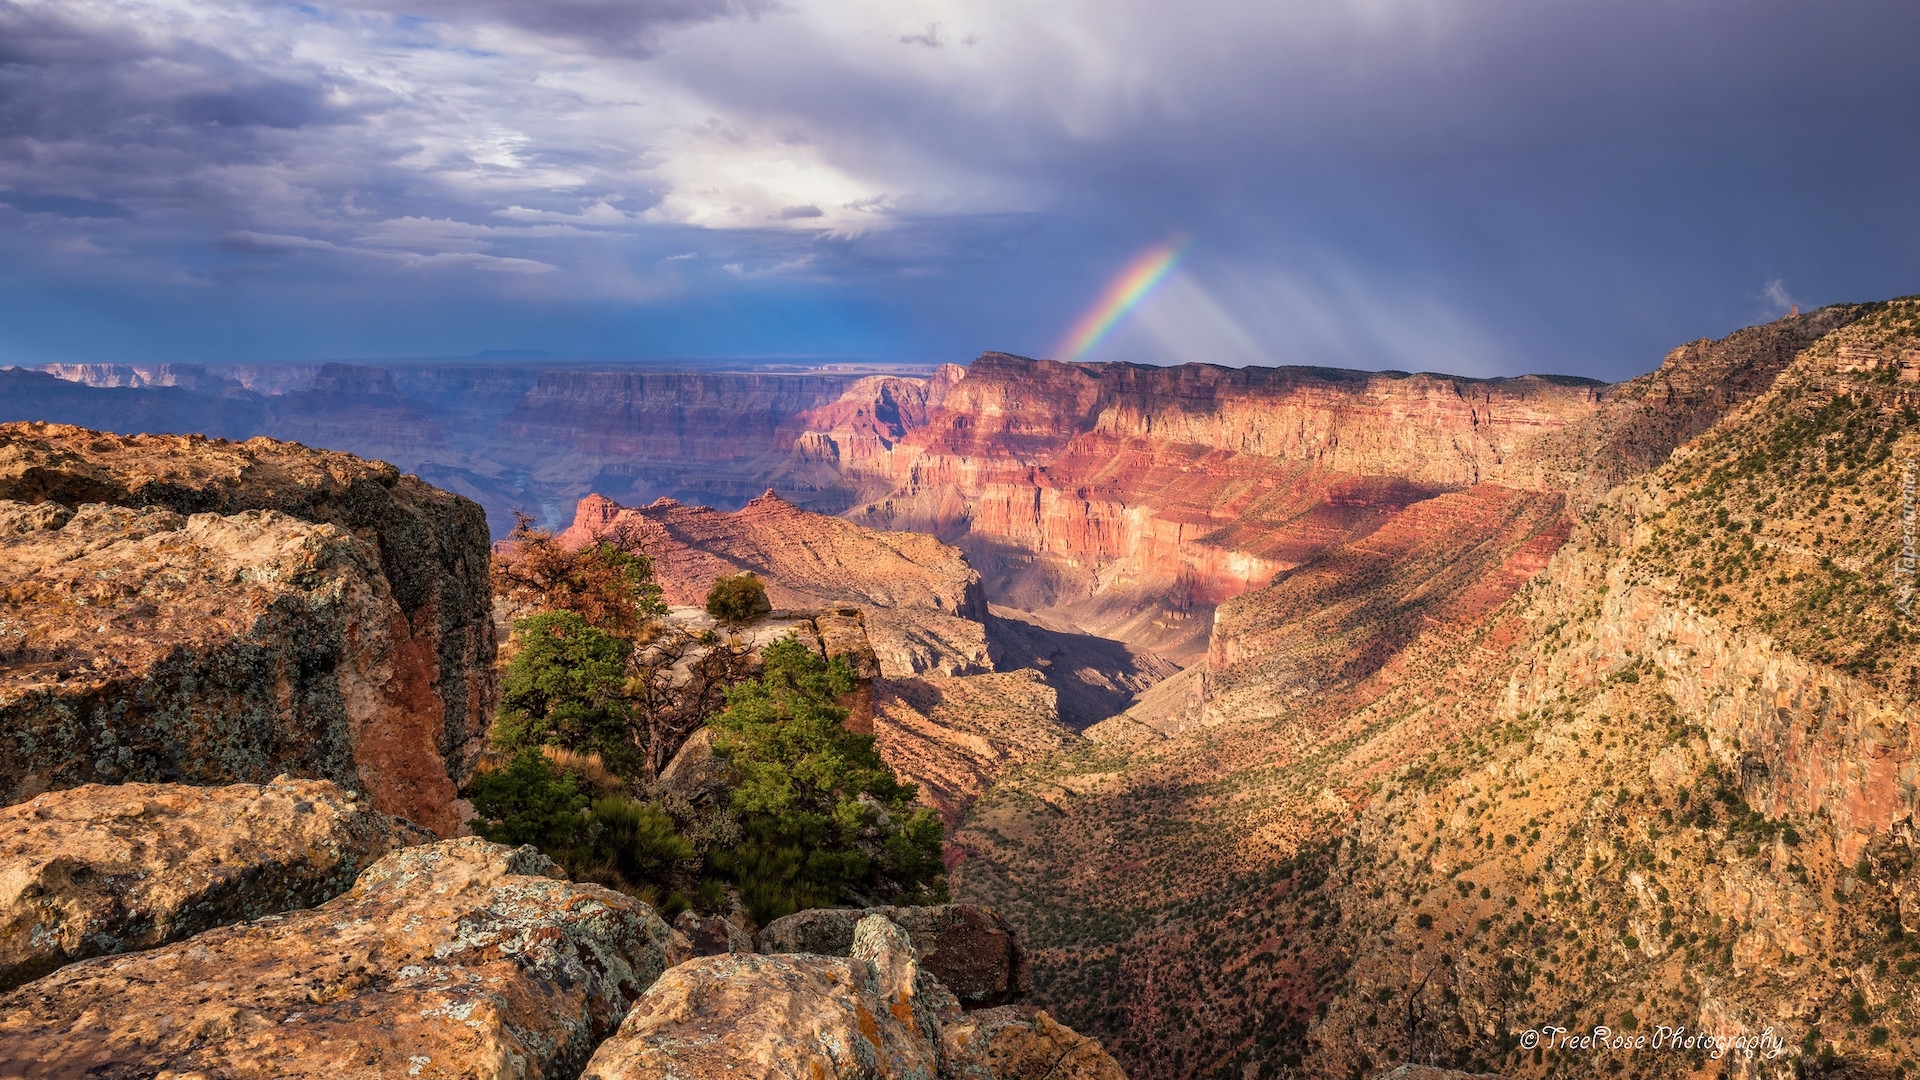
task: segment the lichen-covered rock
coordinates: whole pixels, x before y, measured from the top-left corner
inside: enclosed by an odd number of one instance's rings
[[[0,615],[0,802],[90,782],[262,782],[280,773],[325,778],[367,792],[374,805],[450,835],[462,824],[449,805],[480,747],[494,700],[487,531],[480,508],[380,463],[266,439],[237,444],[195,437],[113,435],[60,425],[0,423],[0,574],[7,602]]]
[[[1030,967],[1011,926],[995,911],[970,905],[948,904],[918,907],[880,907],[865,909],[815,909],[803,911],[772,921],[758,936],[762,953],[809,953],[837,956],[849,955],[854,942],[855,927],[867,916],[880,914],[904,929],[911,937],[921,965],[969,1008],[1006,1004],[1022,997],[1031,987]]]
[[[941,1076],[937,986],[922,976],[907,935],[884,918],[868,917],[858,925],[850,957],[727,954],[696,959],[670,969],[642,996],[616,1034],[597,1050],[582,1080],[747,1080],[776,1077],[810,1080],[931,1080]]]
[[[717,955],[732,953],[751,953],[755,951],[754,937],[733,920],[721,915],[703,916],[691,911],[684,911],[674,921],[674,929],[686,938],[690,957]]]
[[[364,800],[328,781],[279,778],[269,785],[237,785],[215,788],[152,784],[92,785],[43,795],[0,811],[0,989],[10,989],[68,963],[93,956],[145,949],[220,926],[327,901],[347,889],[367,866],[392,850],[432,840],[431,833],[371,809]]]
[[[996,1080],[1126,1080],[1126,1073],[1098,1042],[1056,1022],[1048,1012],[1015,1006],[1002,1006],[973,1012],[966,1017],[978,1033],[975,1038],[985,1042],[986,1057]]]
[[[710,728],[702,727],[691,735],[659,775],[657,782],[657,793],[663,798],[680,800],[690,807],[706,809],[725,805],[732,787],[742,775],[725,759],[716,754],[713,748],[713,734]]]
[[[393,852],[361,875],[352,890],[315,909],[262,918],[141,953],[84,960],[0,997],[0,1047],[12,1072],[36,1077],[193,1076],[236,1078],[440,1077],[444,1078],[571,1077],[661,971],[668,928],[645,904],[598,886],[570,883],[539,853],[465,838]]]

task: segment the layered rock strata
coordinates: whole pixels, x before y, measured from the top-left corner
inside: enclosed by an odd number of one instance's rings
[[[449,834],[459,826],[448,804],[480,747],[494,699],[486,526],[478,507],[377,463],[263,439],[235,445],[196,437],[118,436],[49,424],[0,424],[0,498],[7,506],[0,544],[11,610],[0,620],[0,648],[10,658],[0,688],[9,751],[0,762],[0,789],[11,799],[94,780],[264,781],[281,772],[328,778],[367,792],[374,805]]]
[[[346,890],[371,863],[393,850],[432,839],[425,831],[369,808],[364,800],[328,781],[280,779],[268,784],[203,788],[158,784],[92,785],[46,794],[0,811],[0,989],[11,989],[56,968],[87,957],[147,949],[226,924],[319,904]]]
[[[1195,364],[1174,368],[1063,364],[987,353],[966,369],[945,368],[929,382],[926,408],[906,411],[884,438],[846,427],[844,408],[820,412],[820,427],[794,451],[829,457],[862,495],[847,517],[874,526],[928,531],[962,547],[981,570],[996,601],[1052,611],[1083,626],[1187,660],[1197,652],[1213,605],[1255,587],[1327,546],[1363,534],[1412,501],[1484,481],[1531,483],[1538,470],[1520,467],[1534,443],[1593,414],[1603,396],[1600,383],[1537,377],[1491,380],[1302,368],[1227,369]]]
[[[670,930],[647,906],[606,888],[568,883],[543,855],[468,838],[395,852],[365,872],[350,891],[314,909],[256,919],[152,950],[76,963],[0,998],[0,1040],[10,1074],[49,1078],[112,1075],[204,1075],[234,1077],[573,1077],[663,968]]]

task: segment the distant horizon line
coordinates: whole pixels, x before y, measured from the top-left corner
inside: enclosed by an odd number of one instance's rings
[[[120,369],[143,374],[161,369],[217,371],[223,369],[319,369],[331,365],[377,369],[405,367],[460,367],[552,368],[577,370],[643,368],[710,374],[822,375],[892,375],[926,378],[944,366],[967,367],[988,356],[1089,367],[1126,366],[1170,369],[1192,365],[1234,370],[1294,370],[1408,378],[1425,377],[1487,383],[1529,378],[1590,384],[1599,387],[1619,385],[1641,375],[1611,381],[1590,376],[1538,370],[1508,375],[1472,375],[1429,369],[1375,368],[1306,363],[1227,365],[1197,359],[1168,364],[1121,360],[1057,360],[989,349],[965,361],[917,361],[811,360],[803,357],[659,358],[524,353],[438,357],[406,357],[353,359],[230,361],[56,361],[34,364],[0,363],[0,371],[19,370],[57,376],[57,369]]]

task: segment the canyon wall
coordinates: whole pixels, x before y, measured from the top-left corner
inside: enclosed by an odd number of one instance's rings
[[[926,376],[730,372],[500,363],[166,367],[62,366],[54,374],[0,371],[19,414],[131,429],[197,430],[236,438],[263,432],[378,457],[487,506],[495,532],[503,534],[516,508],[562,523],[590,491],[632,506],[664,496],[731,509],[768,487],[799,505],[884,530],[929,532],[964,549],[992,600],[1189,663],[1203,655],[1213,606],[1376,526],[1416,501],[1487,480],[1530,491],[1567,486],[1533,450],[1542,437],[1591,420],[1610,392],[1586,380],[1533,377],[1489,380],[1310,368],[1246,369],[1069,364],[988,353],[966,367],[947,365]]]
[[[1089,732],[1090,746],[1010,775],[983,796],[958,832],[960,896],[999,907],[1034,942],[1036,998],[1109,1043],[1135,1072],[1159,1077],[1361,1075],[1406,1058],[1522,1078],[1604,1069],[1642,1076],[1894,1076],[1916,1052],[1914,931],[1920,930],[1919,770],[1920,641],[1897,575],[1920,408],[1920,300],[1826,310],[1674,351],[1663,366],[1525,455],[1561,489],[1531,490],[1515,476],[1429,499],[1220,608],[1208,660]],[[1777,1056],[1587,1055],[1527,1043],[1548,1026],[1732,1038],[1774,1032]],[[1594,495],[1637,458],[1657,467]],[[1629,459],[1578,460],[1579,448],[1599,445]]]
[[[987,353],[967,368],[945,367],[928,380],[869,380],[810,417],[793,455],[833,466],[859,493],[846,517],[878,527],[929,531],[962,547],[986,579],[989,596],[1189,661],[1203,654],[1213,605],[1261,585],[1333,545],[1364,535],[1415,502],[1485,481],[1538,486],[1533,450],[1543,438],[1590,419],[1605,398],[1604,387],[1588,380],[1535,377],[1488,380],[1310,368],[1230,369],[1194,364],[1174,368],[1071,364]],[[853,407],[862,394],[873,407]]]

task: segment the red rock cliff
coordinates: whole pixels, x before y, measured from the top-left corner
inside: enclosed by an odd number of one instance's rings
[[[846,516],[877,527],[929,531],[961,546],[987,579],[990,593],[1022,606],[1059,609],[1089,627],[1191,659],[1202,653],[1211,607],[1336,544],[1364,535],[1412,502],[1491,479],[1534,488],[1540,475],[1531,455],[1542,439],[1594,414],[1605,388],[1587,380],[1535,377],[1488,380],[1306,368],[1258,369],[1068,364],[987,353],[967,369],[946,367],[929,380],[869,379],[806,418],[811,429],[796,440],[794,456],[831,464],[862,497]]]

